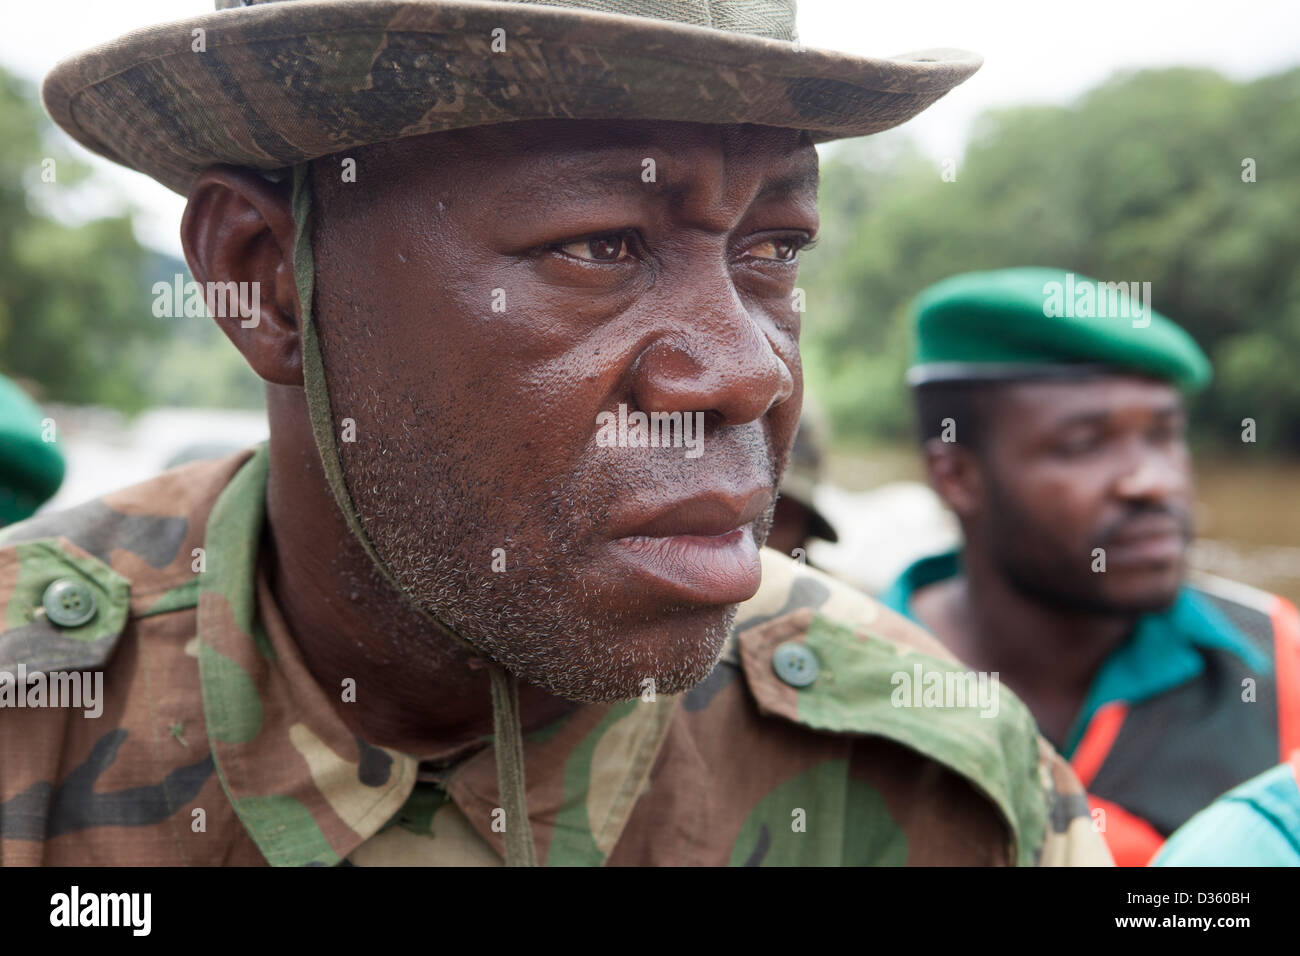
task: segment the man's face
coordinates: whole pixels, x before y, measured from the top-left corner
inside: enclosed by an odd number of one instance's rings
[[[1006,576],[1022,590],[1066,607],[1105,612],[1134,613],[1164,608],[1174,599],[1183,575],[1186,550],[1192,535],[1191,509],[1193,488],[1183,409],[1178,393],[1169,385],[1137,377],[1119,376],[1079,383],[1025,383],[1001,387],[989,406],[984,459],[987,478],[983,523],[985,540]]]
[[[337,159],[316,162],[316,306],[335,421],[355,419],[356,441],[339,444],[345,473],[363,525],[410,597],[525,680],[574,700],[629,699],[653,683],[657,693],[674,693],[706,677],[720,652],[736,604],[752,596],[760,583],[757,550],[768,532],[775,489],[797,425],[802,395],[798,314],[792,306],[797,251],[816,231],[816,151],[794,131],[660,122],[540,121],[458,131],[357,151],[357,183],[339,183]],[[679,447],[636,447],[635,413],[678,413],[657,431]]]

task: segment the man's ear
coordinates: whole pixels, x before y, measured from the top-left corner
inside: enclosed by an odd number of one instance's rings
[[[923,444],[923,453],[928,481],[933,490],[958,517],[964,519],[974,516],[982,506],[984,477],[979,459],[970,449],[954,442],[945,442],[938,438],[931,438]]]
[[[181,225],[181,236],[186,260],[196,281],[209,290],[207,283],[238,283],[244,308],[215,308],[209,296],[209,311],[255,372],[266,382],[282,385],[302,385],[298,299],[293,270],[294,225],[288,183],[274,183],[249,170],[227,166],[213,166],[200,174],[191,188]]]

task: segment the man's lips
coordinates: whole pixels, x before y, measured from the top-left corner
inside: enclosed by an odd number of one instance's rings
[[[611,555],[624,569],[669,600],[694,604],[721,605],[740,603],[755,595],[760,582],[761,566],[751,524],[770,507],[774,494],[769,487],[741,493],[710,493],[630,516],[625,530],[613,537]]]
[[[752,522],[770,506],[774,496],[772,488],[762,487],[739,492],[714,491],[697,495],[656,508],[642,508],[629,513],[618,525],[613,537],[617,539],[635,537],[715,536],[724,535]]]

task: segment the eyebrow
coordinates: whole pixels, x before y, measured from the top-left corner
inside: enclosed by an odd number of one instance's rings
[[[1052,425],[1052,428],[1057,430],[1071,427],[1103,424],[1112,416],[1113,412],[1108,411],[1089,411],[1068,416]],[[1171,404],[1153,411],[1156,418],[1167,418],[1176,417],[1186,412],[1180,404]]]
[[[561,200],[588,197],[595,195],[614,195],[627,192],[640,182],[641,164],[605,151],[581,154],[558,169],[553,169],[523,177],[504,194],[507,198],[522,200],[532,203],[557,197]]]
[[[781,197],[811,191],[815,196],[819,187],[820,174],[818,163],[811,163],[796,171],[766,183],[755,197],[755,202],[772,196]]]
[[[548,203],[641,193],[642,160],[628,161],[626,151],[621,147],[614,150],[597,150],[576,158],[558,173],[544,177],[549,180],[541,189],[535,177],[528,177],[511,187],[503,196],[513,200],[526,200],[529,206],[542,206]],[[764,183],[752,200],[751,204],[770,198],[779,198],[811,191],[815,197],[819,184],[819,164],[811,163]],[[661,189],[661,193],[676,201],[688,190],[688,184],[665,185]]]

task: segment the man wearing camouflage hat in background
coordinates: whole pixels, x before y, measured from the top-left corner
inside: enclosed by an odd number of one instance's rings
[[[810,539],[819,539],[833,543],[838,542],[838,535],[834,527],[818,507],[815,501],[822,477],[826,428],[820,416],[811,412],[805,395],[805,405],[787,465],[780,481],[779,496],[766,546],[801,561],[806,561]]]
[[[957,655],[975,667],[993,670],[1030,706],[1042,729],[1088,787],[1095,814],[1119,865],[1146,865],[1169,833],[1223,792],[1276,763],[1300,745],[1300,622],[1294,605],[1275,595],[1203,575],[1186,581],[1187,550],[1192,536],[1193,485],[1181,392],[1195,392],[1211,377],[1209,361],[1185,331],[1152,309],[1145,288],[1104,283],[1057,269],[1025,268],[966,274],[942,281],[919,296],[912,313],[916,359],[910,372],[929,482],[961,522],[965,545],[958,551],[922,558],[905,571],[883,600],[926,626]]]
[[[949,50],[878,61],[797,48],[791,4],[782,0],[531,4],[370,0],[297,0],[255,4],[138,32],[59,65],[43,89],[52,116],[80,142],[189,196],[181,233],[195,279],[260,288],[258,314],[216,319],[267,386],[270,444],[217,462],[190,465],[69,512],[19,526],[0,539],[1,666],[40,680],[83,670],[105,674],[103,718],[63,708],[0,713],[0,861],[7,863],[411,863],[608,864],[1109,863],[1082,809],[1079,786],[1010,694],[997,709],[892,707],[890,675],[916,667],[938,676],[965,671],[929,636],[855,591],[762,547],[803,396],[793,292],[798,249],[816,233],[816,141],[866,134],[902,123],[972,73],[979,59]],[[685,448],[602,441],[606,422],[653,414],[693,430]]]

